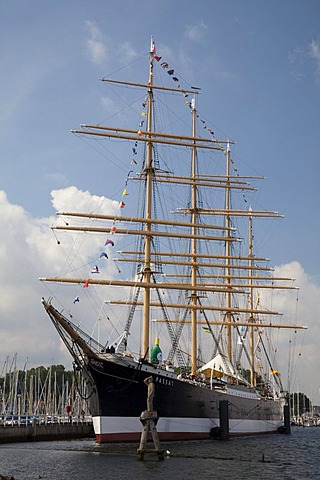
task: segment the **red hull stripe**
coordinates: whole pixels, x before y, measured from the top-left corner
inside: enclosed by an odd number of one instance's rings
[[[203,433],[199,432],[158,432],[159,437],[160,441],[169,441],[192,440],[198,440],[211,439],[210,435],[206,432]],[[96,439],[97,443],[110,443],[139,442],[141,437],[141,432],[136,432],[132,433],[96,434]],[[252,432],[234,433],[230,432],[230,436],[233,437],[243,436],[262,435],[275,434],[278,430],[269,430],[271,431],[259,432]],[[152,441],[152,437],[148,438],[148,441]]]
[[[141,432],[137,432],[125,433],[123,432],[120,433],[96,434],[96,439],[98,443],[107,443],[130,442],[139,442],[141,437]],[[167,441],[190,440],[201,440],[210,438],[210,434],[207,432],[158,432],[159,437],[160,441]],[[149,440],[149,441],[153,441],[151,435]]]

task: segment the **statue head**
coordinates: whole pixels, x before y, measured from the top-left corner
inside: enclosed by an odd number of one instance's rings
[[[144,379],[144,383],[147,385],[151,383],[153,383],[153,377],[151,376],[149,377],[148,377]]]

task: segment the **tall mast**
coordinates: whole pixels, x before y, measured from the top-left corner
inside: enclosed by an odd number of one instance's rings
[[[226,298],[226,313],[225,317],[227,334],[226,332],[227,346],[227,356],[232,363],[232,326],[231,328],[232,313],[230,312],[231,304],[231,296],[230,287],[231,279],[230,266],[228,261],[226,261],[226,266],[225,270],[226,278],[226,285],[227,289]],[[230,184],[230,147],[228,142],[226,153],[226,179],[225,202],[225,209],[227,213],[226,216],[225,223],[226,231],[231,232],[230,202],[231,191]],[[230,242],[225,242],[225,254],[227,258],[231,255],[230,251],[231,249]]]
[[[192,231],[191,252],[192,256],[191,277],[191,285],[196,288],[197,285],[197,268],[198,270],[197,262],[197,222],[197,189],[196,176],[197,172],[196,167],[196,158],[197,150],[195,145],[192,149],[192,169],[191,176],[192,180],[191,193],[191,217]],[[191,373],[195,376],[197,368],[197,311],[194,307],[191,311]],[[192,99],[192,136],[196,137],[196,117],[195,98]],[[198,302],[198,295],[197,290],[193,290],[191,294],[191,304],[195,306]]]
[[[149,284],[151,279],[151,237],[149,233],[152,231],[152,226],[150,221],[152,217],[152,191],[153,169],[152,151],[153,147],[152,138],[150,134],[152,130],[152,119],[153,97],[153,92],[152,88],[153,82],[153,66],[154,44],[153,37],[151,37],[151,42],[149,56],[149,70],[147,110],[147,126],[146,130],[149,137],[146,150],[147,156],[144,172],[146,180],[146,207],[145,214],[146,222],[145,227],[146,231],[145,240],[143,277],[145,282]],[[143,326],[142,337],[142,357],[149,357],[148,350],[149,352],[150,334],[150,288],[146,287],[144,290]]]
[[[250,283],[249,281],[250,286],[249,307],[251,312],[249,318],[249,324],[254,322],[253,312],[254,304],[254,297],[253,290],[254,292],[253,283],[252,272],[254,259],[253,248],[253,239],[252,220],[252,216],[249,216],[249,233],[248,237],[249,239],[249,267]],[[254,358],[255,354],[254,349],[255,348],[254,343],[254,328],[252,325],[249,330],[250,334],[250,381],[252,386],[256,386],[255,363]]]

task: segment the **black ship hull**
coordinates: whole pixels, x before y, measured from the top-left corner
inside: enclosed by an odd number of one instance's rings
[[[273,433],[283,424],[282,414],[283,400],[262,397],[252,388],[239,385],[224,385],[217,382],[208,382],[180,378],[172,371],[159,368],[147,363],[139,363],[128,357],[108,354],[99,358],[87,357],[87,370],[93,382],[92,411],[95,434],[98,442],[139,441],[142,427],[140,420],[141,413],[146,410],[147,389],[143,379],[152,376],[155,384],[155,394],[153,406],[159,417],[157,428],[161,440],[205,439],[211,437],[219,428],[219,406],[221,400],[228,400],[228,406],[230,435],[241,435]]]

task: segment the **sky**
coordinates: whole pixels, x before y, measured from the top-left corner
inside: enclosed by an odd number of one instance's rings
[[[259,199],[266,209],[278,211],[285,216],[268,239],[267,255],[278,270],[296,278],[300,288],[297,323],[309,326],[307,332],[300,336],[302,346],[297,355],[294,388],[304,392],[316,403],[320,404],[320,261],[319,174],[320,134],[320,0],[223,0],[161,0],[153,4],[148,1],[70,0],[0,0],[0,207],[2,224],[0,242],[0,370],[7,357],[17,353],[21,365],[35,366],[70,362],[69,357],[43,310],[40,298],[47,293],[38,278],[56,272],[60,261],[55,239],[50,229],[57,210],[70,210],[106,199],[109,211],[115,209],[124,168],[112,170],[121,155],[105,158],[69,132],[83,123],[105,123],[119,113],[119,106],[108,95],[101,78],[107,76],[124,79],[124,67],[134,81],[145,82],[146,78],[135,66],[145,61],[153,34],[158,53],[164,56],[190,85],[196,85],[202,88],[198,106],[204,118],[209,119],[218,134],[236,141],[235,151],[239,162],[251,168],[253,174],[267,177]]]

